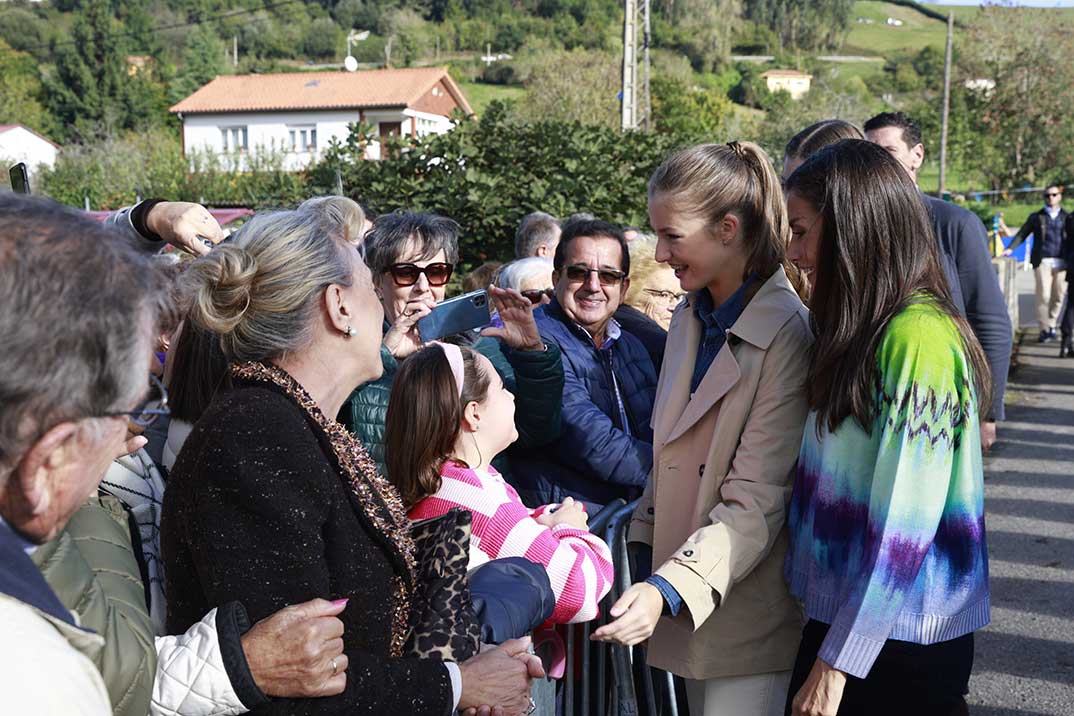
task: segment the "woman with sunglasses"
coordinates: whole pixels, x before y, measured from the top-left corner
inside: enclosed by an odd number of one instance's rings
[[[384,314],[384,333],[381,351],[383,374],[379,379],[362,384],[349,396],[338,417],[363,443],[384,475],[386,471],[384,448],[385,422],[389,395],[399,363],[424,345],[416,323],[445,298],[447,287],[459,258],[458,224],[447,217],[403,210],[380,216],[364,242],[365,255]],[[503,325],[486,329],[479,335],[472,333],[456,335],[442,340],[469,346],[489,359],[517,400],[516,424],[520,445],[536,447],[551,442],[559,436],[563,370],[558,346],[544,344],[534,322],[532,302],[516,291],[492,288],[489,296]],[[497,466],[503,473],[507,466]]]

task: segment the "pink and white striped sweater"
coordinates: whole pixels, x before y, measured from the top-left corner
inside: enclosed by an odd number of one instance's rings
[[[614,574],[610,550],[604,541],[589,532],[566,525],[544,526],[535,519],[546,507],[530,510],[523,504],[516,491],[493,469],[478,472],[447,461],[441,471],[442,482],[439,491],[414,505],[409,512],[410,520],[418,521],[437,517],[456,507],[470,511],[473,517],[470,549],[471,567],[493,558],[521,557],[545,566],[556,601],[551,621],[555,623],[573,623],[589,621],[597,617],[599,601],[610,589]]]

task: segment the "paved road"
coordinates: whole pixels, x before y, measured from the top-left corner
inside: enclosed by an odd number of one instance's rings
[[[976,658],[970,698],[972,716],[1074,716],[1074,360],[1059,360],[1057,344],[1037,345],[1035,330],[1028,330],[1020,352],[1020,362],[1007,389],[1007,421],[1000,426],[1000,441],[985,461],[986,515],[991,565],[992,623],[976,635]],[[1033,281],[1028,271],[1019,275],[1020,305],[1023,326],[1031,326]]]

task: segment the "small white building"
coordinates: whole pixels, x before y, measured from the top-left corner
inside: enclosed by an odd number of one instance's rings
[[[253,157],[267,149],[285,153],[285,168],[298,171],[317,159],[333,138],[343,142],[348,138],[350,123],[364,122],[375,127],[381,138],[396,134],[414,137],[445,133],[453,127],[450,117],[456,109],[468,116],[474,112],[445,67],[357,71],[309,72],[219,76],[169,109],[181,120],[183,151],[210,150],[218,154]],[[366,159],[380,159],[380,142],[373,142],[366,150]]]
[[[812,75],[795,70],[780,70],[770,70],[762,73],[761,77],[765,79],[767,88],[770,92],[785,91],[789,93],[792,99],[797,100],[802,98],[810,91]]]
[[[27,165],[29,178],[32,186],[36,172],[41,165],[50,169],[55,165],[60,146],[22,124],[0,124],[0,158],[5,164],[5,172],[8,166],[22,162]]]

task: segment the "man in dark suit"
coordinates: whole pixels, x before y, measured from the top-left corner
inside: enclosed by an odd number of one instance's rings
[[[935,233],[940,245],[942,262],[956,307],[967,318],[987,357],[993,378],[993,403],[985,421],[981,423],[982,448],[987,450],[996,440],[996,422],[1004,418],[1004,398],[1013,337],[1009,315],[991,260],[986,229],[978,217],[965,209],[939,199],[922,194],[922,198],[930,212]],[[872,118],[864,124],[866,138],[887,150],[906,170],[915,181],[924,159],[924,150],[920,128],[914,120],[900,112],[886,112]]]
[[[1072,216],[1061,207],[1062,187],[1051,185],[1045,188],[1043,195],[1044,207],[1030,215],[1017,233],[1011,232],[1001,221],[1001,231],[1013,238],[1002,255],[1009,256],[1033,234],[1034,238],[1030,255],[1030,262],[1034,270],[1037,317],[1040,329],[1039,343],[1056,339],[1056,327],[1066,291],[1067,263],[1064,254],[1064,237]]]

